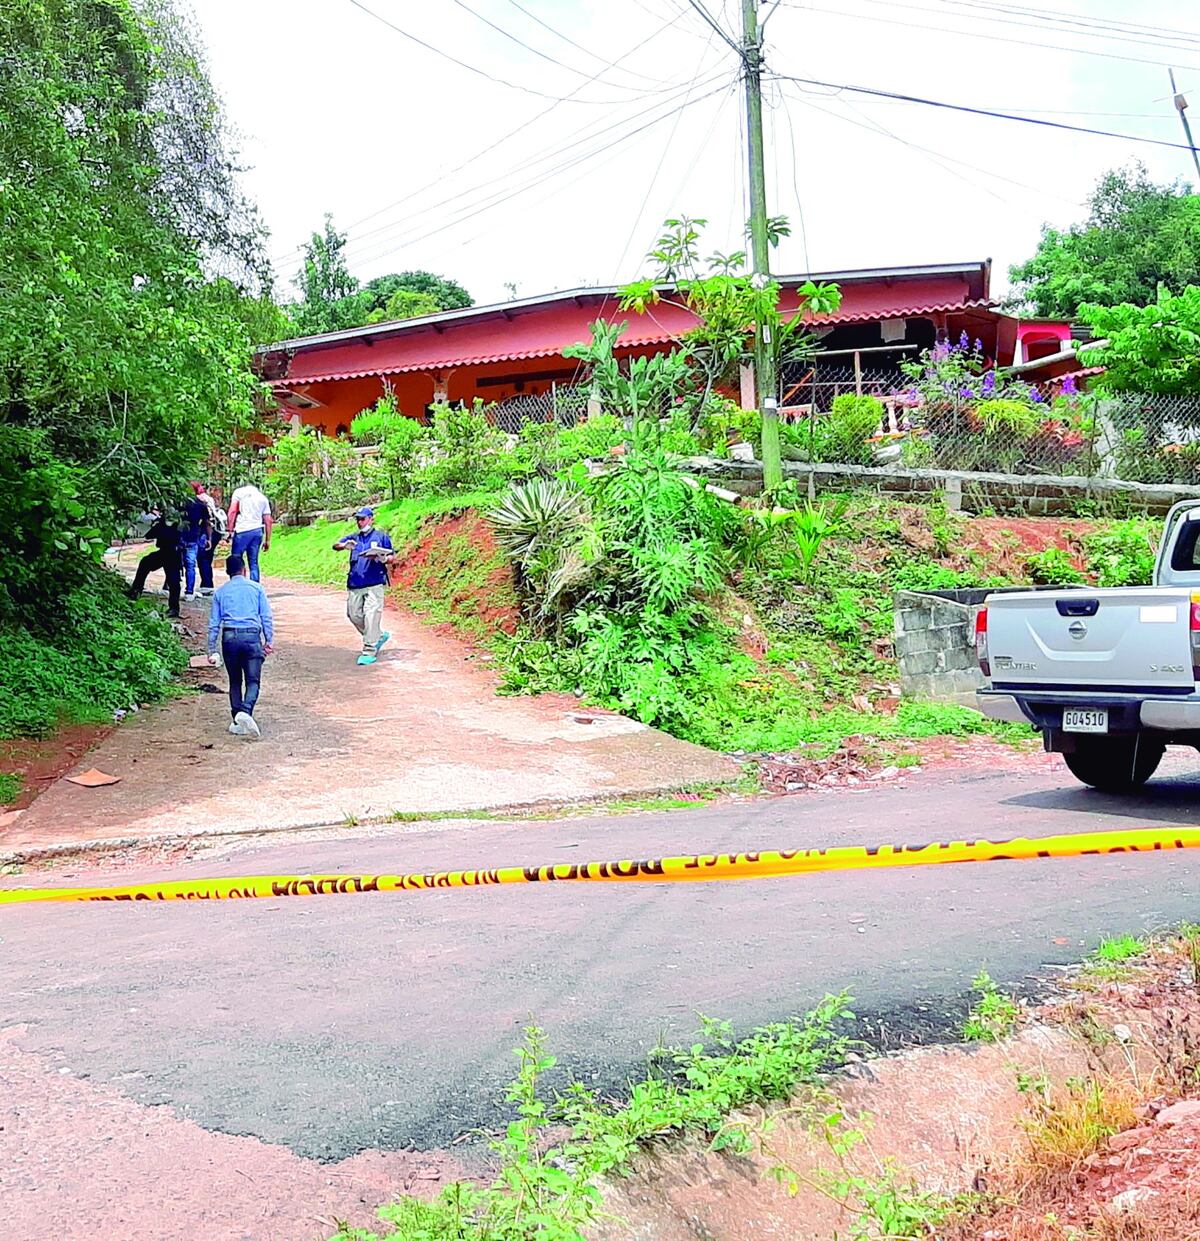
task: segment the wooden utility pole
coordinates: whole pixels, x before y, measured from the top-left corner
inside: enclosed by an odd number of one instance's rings
[[[765,162],[762,117],[761,75],[762,71],[761,37],[758,18],[758,0],[743,0],[743,50],[749,174],[751,252],[754,281],[764,283],[771,279],[765,183]],[[762,418],[762,454],[765,491],[770,492],[779,488],[783,480],[780,445],[775,350],[768,324],[758,323],[755,330],[754,356],[758,407]]]
[[[1173,99],[1173,103],[1180,116],[1187,143],[1191,151],[1199,183],[1200,181],[1200,156],[1194,143],[1186,111],[1188,104],[1185,96],[1177,90],[1173,68],[1168,70]],[[1200,182],[1196,188],[1200,192]]]

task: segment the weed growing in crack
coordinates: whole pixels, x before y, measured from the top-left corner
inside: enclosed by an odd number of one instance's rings
[[[972,990],[976,997],[962,1027],[962,1035],[965,1041],[996,1042],[1010,1034],[1016,1026],[1020,1013],[1020,1008],[1010,995],[1001,992],[986,970],[981,970],[972,981]]]
[[[831,996],[803,1017],[762,1027],[740,1042],[734,1042],[728,1023],[705,1020],[701,1042],[663,1054],[664,1070],[632,1085],[627,1103],[610,1102],[575,1082],[553,1102],[543,1100],[542,1081],[557,1062],[547,1051],[543,1032],[531,1026],[518,1052],[519,1070],[506,1096],[518,1113],[501,1136],[490,1144],[500,1166],[490,1186],[450,1185],[430,1204],[407,1198],[379,1209],[379,1216],[393,1228],[383,1234],[342,1227],[332,1241],[577,1241],[582,1241],[585,1227],[602,1216],[598,1177],[621,1170],[640,1147],[660,1136],[691,1131],[708,1135],[714,1147],[750,1149],[744,1127],[727,1121],[730,1110],[787,1097],[798,1085],[814,1082],[841,1062],[850,1043],[840,1027],[854,1016],[844,995]],[[557,1136],[564,1124],[570,1129],[566,1140]]]

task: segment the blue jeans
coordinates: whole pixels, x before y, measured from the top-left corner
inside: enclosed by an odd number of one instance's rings
[[[261,675],[264,658],[261,632],[255,629],[243,628],[227,628],[222,631],[222,656],[229,678],[229,694],[231,714],[234,718],[242,711],[252,715],[259,696]]]
[[[185,593],[190,594],[195,593],[198,559],[202,554],[200,542],[192,542],[183,540],[180,547],[185,575]],[[210,580],[208,584],[211,585],[211,569],[210,572]]]
[[[248,565],[250,578],[257,583],[260,579],[259,564],[259,556],[265,532],[260,528],[233,534],[231,554],[243,556]]]

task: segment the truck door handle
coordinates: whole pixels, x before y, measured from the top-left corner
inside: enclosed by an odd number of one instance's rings
[[[1066,617],[1088,617],[1093,616],[1098,612],[1099,601],[1095,599],[1061,600],[1056,600],[1056,608],[1059,615]]]

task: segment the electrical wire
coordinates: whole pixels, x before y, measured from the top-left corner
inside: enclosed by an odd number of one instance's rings
[[[641,133],[673,117],[675,108],[596,148],[576,156],[563,165],[552,169],[540,176],[509,191],[499,193],[492,198],[426,232],[400,239],[383,250],[367,256],[360,256],[359,262],[376,261],[389,256],[402,247],[418,243],[449,229],[457,227],[480,214],[540,187],[547,182],[624,144]],[[690,108],[727,88],[727,82],[678,107]]]
[[[917,22],[823,7],[809,3],[802,4],[788,3],[784,0],[785,7],[799,12],[824,14],[840,18],[893,25],[908,30],[927,30],[938,34],[979,39],[994,43],[999,42],[1031,48],[1043,52],[1055,52],[1093,57],[1130,63],[1153,65],[1161,69],[1166,60],[1124,55],[1092,48],[1083,48],[1036,42],[984,31],[963,29]],[[935,12],[896,0],[859,0],[863,3],[876,4],[891,9],[901,8],[924,12]],[[1200,65],[1182,64],[1177,61],[1177,66],[1193,71],[1200,71]]]
[[[785,74],[773,75],[802,85],[818,87],[838,92],[842,91],[926,106],[968,114],[1021,123],[1052,129],[1108,138],[1190,152],[1192,148],[1186,144],[1144,136],[1134,135],[1053,121],[1042,118],[985,109],[872,88],[832,83]]]
[[[666,99],[656,101],[646,108],[597,128],[593,125],[590,130],[576,134],[567,141],[533,156],[507,170],[502,180],[518,177],[546,163],[555,163],[574,150],[604,135],[651,114],[657,109],[676,102],[692,87],[682,88]],[[495,178],[489,178],[480,184],[465,190],[457,189],[438,201],[424,205],[397,219],[357,235],[347,243],[347,253],[356,253],[364,245],[377,246],[383,235],[405,227],[409,222],[423,217],[441,207],[459,203],[484,189],[494,193],[503,193]],[[708,76],[700,85],[706,86],[725,79],[726,74],[722,72]],[[374,243],[368,240],[373,237],[378,238]],[[674,115],[673,109],[664,115]]]
[[[936,0],[948,8],[964,7],[989,12],[1009,14],[1025,20],[1065,26],[1081,33],[1087,30],[1109,32],[1102,37],[1147,36],[1175,47],[1179,42],[1200,43],[1200,35],[1193,31],[1106,19],[1083,15],[1058,15],[1027,6],[990,3],[985,0]]]
[[[456,65],[493,83],[559,103],[574,102],[591,105],[609,105],[628,102],[628,99],[617,100],[605,99],[575,99],[577,91],[565,96],[556,95],[500,77],[466,61],[460,59],[443,49],[416,36],[370,8],[360,0],[348,0],[349,3],[404,38]],[[571,70],[577,74],[582,71]],[[615,86],[620,84],[610,83]]]
[[[508,0],[509,4],[535,23],[576,49],[596,60],[604,60],[601,56],[569,36],[550,23],[545,20],[516,0]],[[632,69],[627,69],[622,72],[640,78],[644,81],[657,82],[658,80]]]
[[[350,223],[347,227],[347,233],[413,199],[440,184],[446,178],[454,175],[483,157],[492,153],[505,143],[522,133],[551,113],[563,102],[584,90],[589,83],[585,81],[563,100],[556,100],[528,120],[523,121],[494,141],[489,142],[455,166],[420,187]],[[640,39],[613,61],[609,62],[588,81],[599,79],[608,69],[617,67],[627,58],[645,47],[681,21],[687,12],[681,11],[665,21],[645,39]],[[273,261],[278,264],[304,253],[305,242],[278,255]],[[679,84],[664,89],[664,93],[677,89]]]
[[[722,40],[734,51],[741,61],[745,62],[745,49],[734,40],[708,11],[700,0],[688,0],[690,5]]]
[[[780,96],[784,114],[788,123],[793,190],[798,214],[806,273],[812,271],[804,209],[799,187],[798,173],[797,149],[794,125],[790,108],[788,108],[786,94],[780,85]]]
[[[615,283],[625,262],[629,249],[639,228],[647,206],[675,139],[683,114],[682,110],[675,116],[675,121],[665,141],[661,155],[653,175],[650,179],[638,210],[617,263],[611,283]],[[723,97],[714,114],[714,128],[716,120],[724,106],[725,101]],[[705,50],[711,46],[712,37],[711,32]],[[700,72],[698,67],[697,78],[692,82],[694,88]],[[727,85],[726,92],[731,88]]]
[[[453,0],[454,4],[502,36],[531,54],[565,71],[581,76],[586,76],[584,71],[563,62],[531,45],[489,18],[471,7],[465,0]],[[616,83],[609,83],[618,88],[636,92],[639,88]]]

